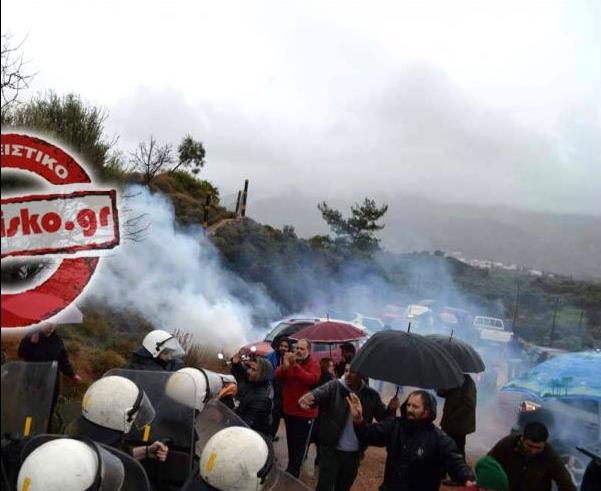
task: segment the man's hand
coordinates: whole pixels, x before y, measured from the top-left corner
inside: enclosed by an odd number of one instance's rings
[[[284,359],[283,364],[284,368],[288,368],[296,363],[296,357],[294,353],[289,352],[284,355]]]
[[[308,393],[302,396],[298,401],[299,406],[303,409],[306,410],[312,408],[315,402],[315,398],[313,394],[309,391]]]
[[[241,353],[239,352],[233,356],[231,360],[232,362],[232,364],[239,364],[241,361]]]
[[[156,441],[147,447],[147,452],[150,458],[156,459],[162,462],[166,461],[169,451],[168,447],[160,441]]]
[[[350,409],[353,419],[354,423],[362,423],[362,406],[361,402],[359,398],[355,393],[351,393],[346,399]]]
[[[237,394],[237,384],[231,383],[221,389],[218,395],[218,399],[222,399],[229,396],[236,396]]]
[[[396,412],[399,408],[401,404],[399,399],[398,396],[395,396],[391,398],[388,404],[388,408],[392,411]]]

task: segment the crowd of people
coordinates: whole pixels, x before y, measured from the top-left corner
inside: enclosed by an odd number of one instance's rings
[[[287,445],[287,473],[298,479],[311,442],[317,446],[315,465],[319,472],[316,489],[320,491],[344,491],[352,488],[369,446],[384,447],[387,453],[380,489],[386,491],[436,491],[442,483],[474,490],[547,491],[554,482],[559,491],[575,491],[570,474],[549,441],[548,429],[541,423],[531,422],[521,432],[504,437],[472,468],[467,464],[465,452],[466,436],[476,431],[476,385],[467,373],[461,386],[436,393],[445,400],[439,427],[437,423],[437,398],[430,391],[414,390],[401,402],[397,394],[385,403],[366,378],[351,369],[355,345],[342,344],[339,363],[330,358],[317,359],[312,353],[312,343],[304,338],[297,341],[281,336],[272,343],[273,351],[265,357],[236,353],[228,362],[233,378],[225,380],[214,396],[228,406],[261,438],[244,440],[257,442],[257,453],[243,451],[229,433],[221,438],[234,446],[232,452],[257,475],[261,484],[273,467],[273,447],[283,420]],[[168,443],[156,441],[141,445],[127,445],[127,436],[152,423],[156,410],[138,384],[121,376],[106,376],[90,385],[83,398],[81,415],[67,429],[66,434],[86,444],[69,446],[69,452],[90,452],[90,442],[122,451],[136,461],[153,460],[166,462],[170,451]],[[158,330],[148,334],[127,364],[127,369],[190,373],[191,368],[183,368],[181,347],[172,334]],[[28,361],[57,361],[62,373],[75,380],[79,379],[69,361],[63,342],[51,325],[41,331],[25,337],[19,348],[19,356]],[[214,489],[228,490],[223,476],[233,480],[228,464],[202,466],[203,452],[196,477]],[[209,397],[208,378],[204,371],[189,377],[199,389],[191,405],[199,415]],[[19,472],[18,489],[47,489],[32,485],[38,472],[32,465],[35,452],[28,454],[21,468],[30,473],[25,477]],[[581,490],[599,489],[599,459],[592,459],[582,484]]]

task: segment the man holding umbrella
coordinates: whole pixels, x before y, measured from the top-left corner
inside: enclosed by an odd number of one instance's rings
[[[389,418],[382,422],[369,425],[364,425],[362,404],[358,396],[353,393],[347,398],[359,440],[363,445],[370,445],[388,448],[383,482],[379,490],[388,491],[435,491],[439,489],[443,472],[448,472],[454,480],[470,487],[476,486],[474,474],[458,452],[452,439],[433,423],[436,417],[436,399],[426,391],[420,390],[411,393],[401,408],[402,417]]]
[[[381,423],[366,426],[361,423],[362,415],[361,401],[352,393],[348,400],[360,440],[363,444],[387,447],[388,453],[384,481],[381,490],[423,491],[438,490],[443,472],[448,472],[453,479],[468,486],[475,485],[474,476],[451,438],[433,423],[436,416],[436,399],[426,391],[412,392],[401,409],[402,418],[390,418]],[[370,377],[400,385],[407,385],[440,390],[461,386],[464,381],[463,370],[446,350],[430,339],[410,332],[394,331],[376,333],[366,342],[353,360],[351,369]]]

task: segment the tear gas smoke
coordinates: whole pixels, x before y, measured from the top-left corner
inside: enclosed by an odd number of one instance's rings
[[[179,330],[193,335],[196,342],[206,343],[216,347],[241,345],[250,339],[255,319],[260,318],[278,318],[279,312],[277,307],[260,286],[248,284],[222,267],[218,253],[199,227],[180,229],[176,227],[173,208],[167,199],[159,194],[152,194],[142,187],[135,187],[127,191],[132,197],[128,199],[129,215],[141,217],[149,226],[141,241],[124,241],[115,254],[104,260],[91,286],[89,300],[103,302],[115,309],[137,311],[156,327],[170,331]]]

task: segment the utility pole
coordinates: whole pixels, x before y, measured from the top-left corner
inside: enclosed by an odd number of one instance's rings
[[[236,218],[238,217],[240,213],[241,199],[242,191],[238,191],[237,199],[236,203],[235,214]]]
[[[514,311],[513,319],[512,324],[512,331],[515,332],[515,328],[517,323],[519,304],[520,286],[519,281],[520,280],[516,279],[516,295]]]
[[[559,303],[559,298],[556,298],[555,300],[553,316],[551,331],[550,336],[550,344],[552,348],[554,346],[555,336],[556,320]]]

